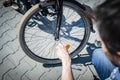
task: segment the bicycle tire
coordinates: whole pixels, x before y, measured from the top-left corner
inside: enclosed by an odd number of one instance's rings
[[[31,9],[27,11],[25,15],[23,17],[19,25],[20,30],[19,33],[19,41],[22,48],[25,53],[31,58],[39,62],[40,62],[48,64],[53,64],[62,62],[57,58],[56,57],[54,58],[50,58],[52,59],[45,57],[47,56],[43,57],[39,56],[34,53],[28,46],[27,42],[26,44],[27,41],[25,39],[25,35],[26,35],[28,34],[25,34],[26,26],[27,24],[28,26],[28,21],[30,21],[30,17],[31,19],[33,15],[37,15],[35,14],[40,10],[39,8],[39,4],[36,4],[36,5],[31,8]],[[78,44],[77,48],[74,48],[76,49],[70,52],[70,57],[72,58],[74,57],[82,51],[82,50],[85,46],[89,38],[90,34],[90,26],[89,22],[87,18],[84,14],[79,6],[80,5],[77,5],[72,2],[72,4],[69,0],[69,2],[67,1],[63,1],[63,6],[71,7],[72,9],[76,11],[78,15],[82,16],[80,20],[82,19],[82,20],[84,24],[84,29],[85,27],[83,38],[80,43],[78,40],[79,44],[78,42],[76,45]],[[50,2],[44,4],[43,6],[47,7],[47,6],[55,4],[54,3],[54,1],[50,1]],[[45,48],[47,48],[49,45],[47,45],[47,43]],[[31,27],[29,27],[28,32],[29,30]],[[73,39],[75,38],[73,37],[72,37]],[[31,37],[30,41],[32,39]],[[42,45],[44,43],[43,41]],[[54,42],[56,43],[55,40]],[[32,44],[34,45],[33,42]],[[71,47],[73,48],[72,45]],[[42,17],[41,15],[40,17]],[[32,25],[34,25],[33,23]],[[32,30],[33,30],[33,29],[30,29]],[[33,31],[29,31],[31,32]],[[41,35],[43,35],[42,33]],[[33,34],[32,36],[34,36]],[[69,35],[68,37],[70,37]],[[52,43],[51,41],[50,43]],[[45,46],[44,44],[43,46]],[[64,11],[64,8],[63,9]],[[32,27],[33,28],[35,27]]]

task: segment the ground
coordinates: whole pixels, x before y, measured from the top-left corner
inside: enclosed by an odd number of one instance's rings
[[[19,13],[10,7],[3,7],[2,2],[3,4],[3,0],[0,0],[0,80],[60,80],[61,78],[61,65],[49,65],[37,62],[28,57],[23,51],[20,46],[18,38],[19,27],[18,26],[21,19],[23,15]],[[91,55],[95,45],[94,43],[97,38],[97,31],[93,32],[91,32],[91,35],[88,43],[82,52],[81,52],[83,55],[75,57],[72,62],[72,69],[75,80],[92,80],[96,79],[92,76],[94,75],[99,78],[94,67],[91,63]],[[77,1],[88,5],[94,9],[97,5],[101,4],[104,0],[77,0]],[[95,28],[95,23],[94,25],[94,30]]]

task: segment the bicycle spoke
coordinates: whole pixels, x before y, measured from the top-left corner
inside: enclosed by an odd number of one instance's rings
[[[44,9],[45,7],[45,11],[43,10],[43,13],[39,7],[37,8],[36,8],[34,12],[30,13],[31,14],[27,19],[24,26],[24,29],[20,29],[22,30],[21,38],[22,36],[21,42],[22,42],[24,47],[28,52],[27,54],[31,53],[30,56],[36,55],[34,57],[38,58],[44,62],[44,60],[49,61],[49,60],[51,61],[55,59],[59,60],[56,54],[56,46],[58,43],[59,42],[63,44],[65,47],[68,44],[70,44],[70,47],[68,51],[70,55],[76,51],[76,49],[78,53],[80,51],[81,45],[84,41],[84,37],[86,34],[86,25],[84,17],[80,13],[80,11],[77,11],[77,10],[76,6],[73,5],[71,6],[72,3],[64,3],[63,10],[61,25],[60,30],[59,36],[59,40],[57,43],[55,40],[55,33],[57,21],[58,18],[54,6],[55,8],[54,3],[52,3],[50,4],[45,6],[43,5]]]

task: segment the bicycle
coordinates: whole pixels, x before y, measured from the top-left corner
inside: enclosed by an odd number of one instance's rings
[[[56,53],[55,52],[55,48],[58,42],[62,43],[65,47],[66,44],[70,44],[71,46],[69,50],[67,51],[70,53],[70,57],[72,58],[79,54],[85,46],[88,41],[90,35],[90,31],[92,27],[91,23],[91,19],[89,18],[87,13],[85,13],[84,6],[76,1],[68,0],[46,0],[44,1],[39,3],[35,5],[29,10],[26,12],[21,21],[19,25],[20,29],[19,34],[19,41],[22,48],[25,53],[31,58],[39,62],[50,64],[60,63],[61,62],[57,57]]]

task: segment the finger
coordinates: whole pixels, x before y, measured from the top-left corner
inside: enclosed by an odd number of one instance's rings
[[[63,46],[60,42],[56,47],[56,49],[64,48],[63,47]]]

